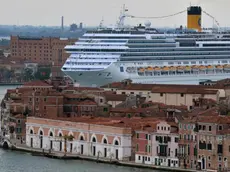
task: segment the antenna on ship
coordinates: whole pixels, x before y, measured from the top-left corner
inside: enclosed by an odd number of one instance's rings
[[[102,16],[102,20],[100,22],[99,27],[100,29],[104,27],[103,26],[104,18]]]
[[[124,26],[124,21],[127,16],[126,13],[128,10],[125,5],[126,4],[124,4],[120,14],[119,19],[117,23],[117,27],[119,28],[123,28]]]

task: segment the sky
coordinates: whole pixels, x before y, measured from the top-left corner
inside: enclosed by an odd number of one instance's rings
[[[129,15],[149,17],[162,16],[176,13],[187,9],[190,4],[195,5],[200,5],[202,9],[212,15],[219,23],[221,27],[230,27],[230,0],[64,0],[0,0],[1,7],[0,14],[0,25],[37,25],[57,26],[61,25],[61,16],[64,16],[64,25],[68,26],[73,23],[78,23],[83,22],[84,26],[98,26],[103,17],[104,21],[104,25],[108,25],[115,24],[120,13],[123,4],[127,5]],[[173,17],[162,19],[149,19],[153,27],[177,27],[181,25],[186,26],[186,13],[184,13]],[[214,20],[204,14],[202,16],[202,27],[212,27]],[[126,23],[130,25],[136,25],[140,23],[144,23],[147,19],[133,19],[127,18]]]

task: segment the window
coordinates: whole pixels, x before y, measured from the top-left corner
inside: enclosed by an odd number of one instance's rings
[[[145,152],[148,152],[148,145],[146,145],[145,148]]]
[[[212,144],[210,143],[207,144],[207,149],[210,150],[212,150]]]
[[[184,97],[184,95],[185,94],[181,93],[181,97]]]
[[[44,110],[46,110],[46,106],[44,106]]]
[[[158,141],[159,139],[158,135],[157,137],[156,135],[155,140]]]
[[[149,154],[151,151],[151,146],[149,144],[148,149]]]
[[[145,137],[147,141],[148,139],[148,134],[145,134]]]
[[[206,130],[206,126],[204,124],[203,126],[203,130]]]
[[[136,144],[136,151],[139,151],[139,146],[140,145]]]
[[[175,143],[178,143],[178,137],[175,137]]]
[[[142,157],[138,156],[138,160],[141,160],[141,158]]]
[[[44,98],[44,102],[48,101],[46,100],[48,99]]]
[[[136,138],[139,138],[139,133],[136,133]]]
[[[148,140],[151,140],[151,135],[148,135]]]
[[[221,130],[222,130],[222,126],[219,126],[218,129]]]
[[[212,129],[211,125],[210,127],[209,125],[209,131],[213,130]]]
[[[160,96],[163,97],[163,93],[160,93]]]

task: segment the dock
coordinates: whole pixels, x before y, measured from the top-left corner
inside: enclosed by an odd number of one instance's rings
[[[75,154],[68,152],[66,154],[63,152],[52,151],[41,149],[28,147],[25,145],[19,145],[11,148],[11,150],[16,151],[20,151],[27,152],[31,153],[32,156],[43,156],[48,158],[64,160],[78,160],[93,161],[98,163],[102,163],[114,165],[131,167],[136,168],[141,168],[157,170],[164,171],[186,172],[198,172],[198,170],[191,169],[177,168],[161,166],[150,165],[146,164],[140,164],[136,163],[133,161],[125,161],[111,160],[107,158],[98,157],[94,156],[89,156],[77,154]]]

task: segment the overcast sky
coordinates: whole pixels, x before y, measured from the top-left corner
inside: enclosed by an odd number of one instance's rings
[[[39,25],[61,25],[61,16],[64,15],[64,24],[68,26],[72,23],[80,23],[81,21],[88,26],[98,26],[103,16],[105,25],[113,24],[117,21],[122,5],[125,3],[129,10],[129,14],[136,16],[161,16],[175,13],[186,9],[190,4],[201,5],[204,10],[214,16],[220,24],[222,26],[230,26],[230,0],[64,0],[0,0],[1,4],[0,17],[0,24]],[[150,20],[153,26],[161,27],[162,26],[167,26],[172,27],[182,25],[186,25],[186,12],[177,16],[165,19],[158,19]],[[202,23],[204,27],[211,27],[213,22],[212,19],[203,14]],[[145,22],[145,19],[127,19],[126,23],[134,25]]]

